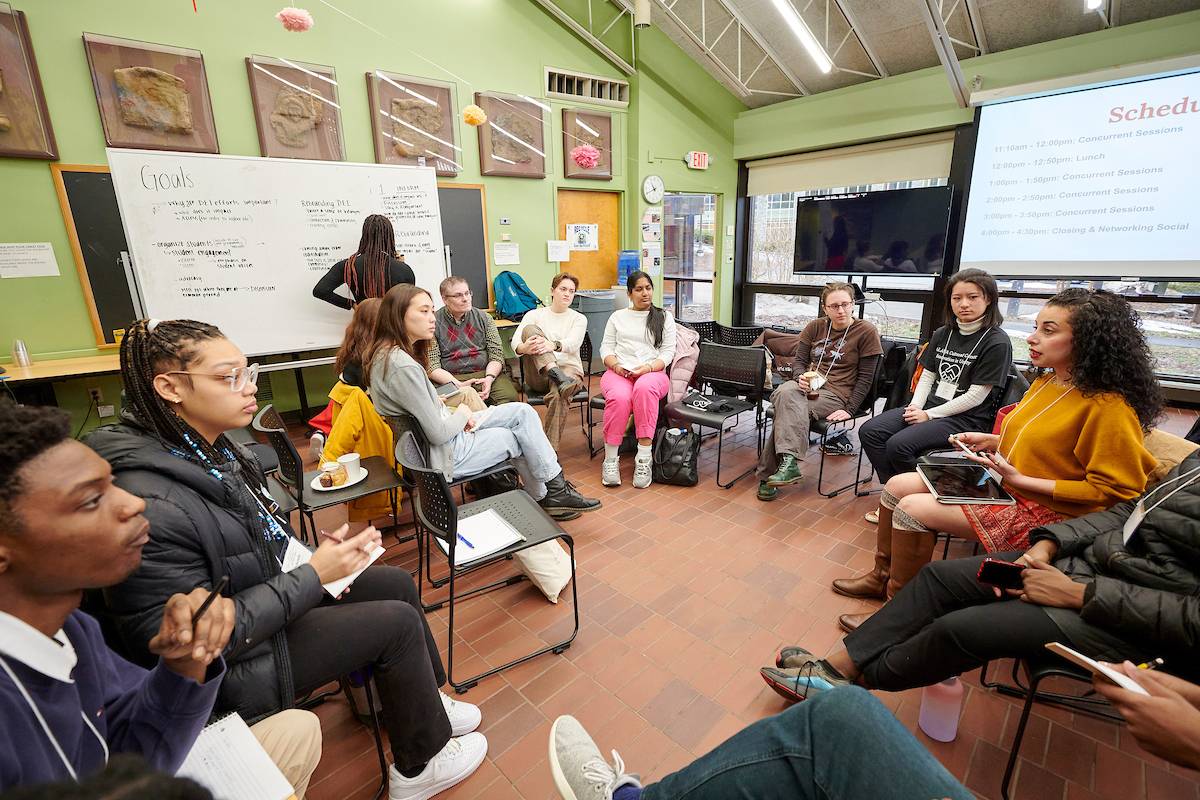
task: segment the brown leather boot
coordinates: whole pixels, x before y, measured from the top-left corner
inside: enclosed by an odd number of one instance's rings
[[[866,612],[859,614],[846,614],[838,616],[838,624],[841,629],[847,633],[850,633],[857,629],[864,621],[872,616],[874,612]]]
[[[891,569],[892,553],[892,511],[881,506],[879,510],[879,520],[877,524],[877,536],[874,568],[870,572],[853,578],[837,579],[832,582],[833,590],[837,593],[849,597],[869,599],[886,599],[886,591]]]
[[[887,599],[894,597],[903,586],[914,577],[921,568],[931,560],[936,544],[936,534],[932,532],[920,532],[905,530],[895,531],[893,539],[893,550],[892,567],[887,589]]]

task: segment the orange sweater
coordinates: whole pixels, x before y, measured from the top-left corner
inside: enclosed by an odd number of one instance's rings
[[[1059,513],[1074,517],[1101,510],[1141,494],[1157,461],[1144,446],[1144,435],[1135,412],[1120,395],[1111,392],[1085,398],[1078,390],[1051,383],[1051,376],[1042,376],[1035,381],[1016,408],[1006,416],[1001,432],[1000,452],[1022,474],[1056,481],[1052,496],[1024,491],[1023,496]]]

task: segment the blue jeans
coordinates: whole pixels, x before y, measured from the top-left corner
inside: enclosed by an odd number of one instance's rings
[[[686,767],[643,789],[642,800],[861,800],[868,798],[902,798],[906,800],[970,800],[973,796],[868,691],[853,686],[838,688],[797,704],[783,712],[754,723]]]
[[[543,430],[540,418],[535,410],[526,403],[516,402],[490,407],[487,417],[475,431],[459,433],[453,440],[453,473],[455,477],[481,472],[507,459],[513,458],[525,488],[536,501],[546,496],[545,482],[559,474],[562,470]]]

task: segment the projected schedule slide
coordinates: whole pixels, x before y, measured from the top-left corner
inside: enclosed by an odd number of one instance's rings
[[[1193,273],[1200,258],[1200,205],[1195,197],[1200,183],[1200,74],[1191,74],[987,106],[982,109],[964,238],[962,265],[980,267],[1002,275],[1041,271],[1054,264],[1072,265],[1077,274],[1080,261],[1094,265],[1085,274],[1104,275]]]

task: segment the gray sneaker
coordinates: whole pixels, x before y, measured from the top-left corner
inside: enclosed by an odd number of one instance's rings
[[[647,488],[651,485],[652,479],[652,459],[648,458],[635,458],[634,474],[632,484],[634,488],[641,489]]]
[[[552,727],[549,739],[549,759],[553,780],[563,800],[611,800],[616,790],[627,785],[643,787],[637,775],[624,774],[624,763],[616,751],[611,751],[614,761],[612,765],[605,762],[597,746],[577,719],[566,714],[557,718]]]
[[[602,463],[602,485],[609,487],[621,486],[620,464],[618,459],[609,459],[605,458]]]

